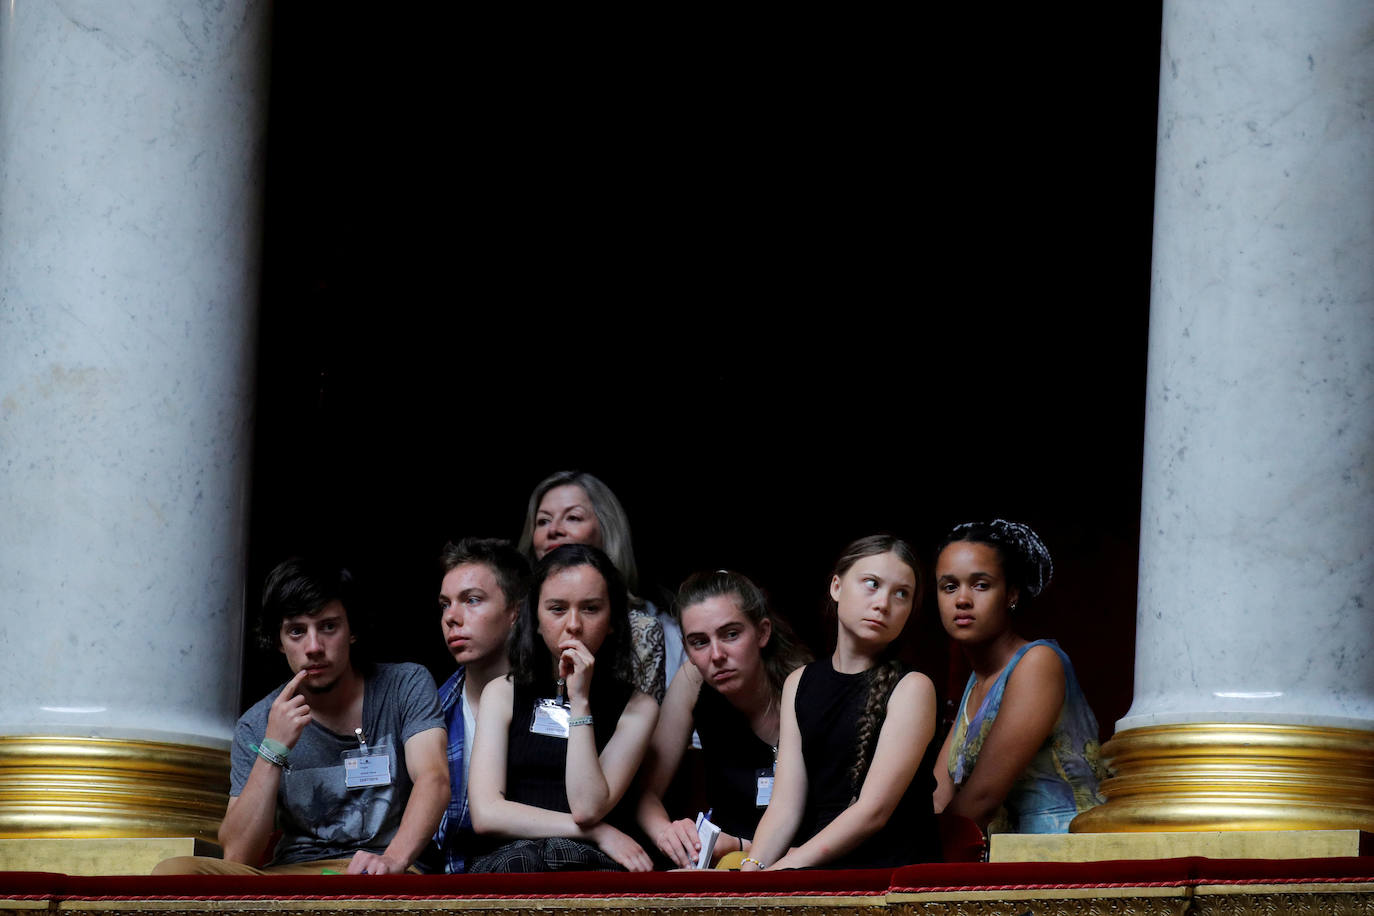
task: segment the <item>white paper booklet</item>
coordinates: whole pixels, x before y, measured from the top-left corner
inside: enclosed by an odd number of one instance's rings
[[[701,847],[696,864],[696,869],[710,868],[714,847],[721,831],[720,827],[711,822],[705,813],[699,813],[695,823]]]

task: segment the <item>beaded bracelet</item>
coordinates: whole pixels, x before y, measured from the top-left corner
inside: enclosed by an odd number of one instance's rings
[[[745,856],[741,861],[741,865],[752,862],[754,864],[760,869],[764,868],[763,864],[758,860],[751,857]]]
[[[569,719],[569,726],[592,725],[593,723],[593,716],[589,715],[584,716],[573,717]]]

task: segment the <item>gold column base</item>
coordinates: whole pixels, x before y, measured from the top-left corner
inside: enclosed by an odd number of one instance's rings
[[[0,872],[50,872],[81,876],[148,875],[159,862],[172,857],[193,855],[222,858],[222,848],[198,838],[184,837],[53,838],[28,836],[21,839],[0,839]]]
[[[214,842],[226,807],[229,783],[229,752],[169,743],[80,737],[21,736],[0,738],[0,838],[76,838],[193,836]]]
[[[1101,748],[1116,774],[1101,785],[1108,802],[1076,817],[1070,828],[1073,833],[1176,831],[1345,829],[1374,830],[1374,732],[1334,728],[1243,723],[1197,723],[1130,729],[1119,733]]]

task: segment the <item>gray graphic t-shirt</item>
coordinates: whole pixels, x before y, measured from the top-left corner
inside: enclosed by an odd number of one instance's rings
[[[356,735],[338,735],[311,721],[293,748],[278,791],[277,825],[284,831],[271,864],[287,864],[318,859],[350,856],[359,849],[381,854],[393,838],[409,798],[412,785],[405,764],[404,744],[411,736],[431,728],[445,728],[434,682],[425,668],[412,663],[377,665],[365,682],[362,721],[369,752],[388,756],[391,784],[350,789],[345,786],[344,751],[358,751]],[[280,692],[280,687],[244,713],[237,725],[231,756],[231,796],[241,794],[258,754],[253,749],[263,738],[271,705]]]

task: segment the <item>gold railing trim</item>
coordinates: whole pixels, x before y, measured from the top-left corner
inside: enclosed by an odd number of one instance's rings
[[[1374,831],[1374,732],[1337,728],[1256,723],[1191,723],[1124,730],[1101,748],[1116,774],[1101,784],[1107,803],[1076,818],[1071,830],[1084,833],[1141,830],[1222,830],[1355,828]]]
[[[103,769],[136,769],[141,772],[176,773],[182,771],[196,772],[219,769],[228,774],[228,752],[195,746],[143,740],[68,736],[2,736],[0,740],[0,769],[11,767],[55,766],[64,768],[97,765]]]
[[[44,837],[194,836],[214,842],[227,801],[229,782],[228,751],[145,740],[59,736],[0,736],[0,838]]]
[[[1164,753],[1188,756],[1199,754],[1221,755],[1241,753],[1247,756],[1283,755],[1295,747],[1301,747],[1308,760],[1356,757],[1374,769],[1374,732],[1332,728],[1254,723],[1226,723],[1216,722],[1144,727],[1121,732],[1102,746],[1103,756],[1114,760],[1123,756],[1154,755]]]

